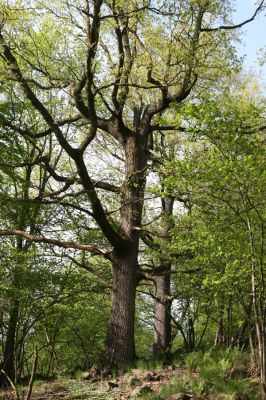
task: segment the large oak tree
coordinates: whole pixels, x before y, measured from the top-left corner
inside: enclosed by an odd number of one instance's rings
[[[23,168],[32,165],[33,173],[27,204],[58,205],[59,209],[72,210],[65,215],[78,226],[77,210],[83,216],[77,237],[43,231],[35,236],[14,226],[3,227],[0,235],[17,235],[28,240],[79,250],[102,256],[111,261],[113,273],[112,302],[109,327],[101,364],[108,368],[131,361],[134,357],[134,323],[136,287],[139,279],[138,261],[146,179],[154,132],[160,129],[174,129],[176,121],[168,126],[161,126],[161,116],[170,108],[172,103],[180,104],[203,87],[212,88],[219,77],[228,72],[234,54],[228,43],[231,30],[247,22],[234,26],[228,23],[230,5],[228,1],[200,0],[179,1],[125,0],[66,0],[46,1],[36,0],[1,4],[2,18],[0,35],[1,79],[4,100],[11,103],[18,99],[25,105],[18,110],[13,106],[10,115],[1,112],[1,130],[16,133],[18,140],[29,142],[36,147],[36,155],[16,165],[5,159],[1,161],[5,168]],[[109,144],[106,150],[122,167],[122,173],[118,176],[116,185],[102,179],[92,155],[98,140],[105,140]],[[50,182],[43,193],[36,195],[36,181],[44,170],[48,172]],[[99,229],[94,242],[87,243],[82,237],[82,230],[95,228]],[[6,201],[20,202],[24,200],[10,196]],[[105,163],[98,165],[104,177]],[[262,7],[262,1],[252,19]]]

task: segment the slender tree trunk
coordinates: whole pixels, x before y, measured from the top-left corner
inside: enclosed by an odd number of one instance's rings
[[[233,347],[235,339],[233,333],[233,327],[232,304],[232,295],[230,295],[229,298],[227,309],[227,323],[226,330],[224,333],[224,342],[227,346],[228,347]]]
[[[250,221],[248,218],[247,223],[248,229],[250,242],[251,258],[251,272],[252,297],[253,303],[253,308],[255,319],[256,334],[258,343],[259,351],[259,357],[260,377],[262,393],[262,400],[266,400],[266,342],[265,315],[264,304],[265,300],[264,287],[264,276],[261,276],[261,281],[257,280],[257,275],[258,270],[256,261],[254,240],[252,226]],[[262,290],[262,294],[258,295],[258,289],[261,285]]]
[[[218,299],[218,305],[219,309],[218,314],[217,328],[216,333],[214,345],[216,347],[222,346],[225,342],[224,333],[224,311],[225,305],[224,296],[225,295],[221,294]]]
[[[195,347],[195,337],[194,320],[191,318],[189,318],[188,321],[188,331],[187,335],[188,349],[189,352],[194,351]]]
[[[224,334],[223,323],[223,319],[224,318],[220,317],[217,323],[217,328],[215,340],[214,346],[217,347],[222,346],[224,341]]]
[[[261,357],[260,364],[261,362],[261,380],[262,384],[263,400],[266,400],[266,353],[265,332],[265,328],[263,334],[262,338],[262,342]]]
[[[11,306],[9,316],[8,326],[6,336],[3,359],[0,370],[4,370],[6,375],[13,381],[15,380],[15,346],[16,330],[18,321],[19,309],[19,303],[17,299],[14,299]],[[4,374],[0,373],[0,387],[2,386],[9,385]]]
[[[256,323],[256,327],[258,343],[259,351],[259,359],[260,375],[262,394],[262,400],[266,400],[266,347],[265,332],[265,328],[262,324]]]
[[[256,370],[258,366],[258,362],[256,350],[254,342],[254,339],[252,334],[253,329],[251,328],[250,327],[249,336],[249,343],[251,354],[252,365]]]

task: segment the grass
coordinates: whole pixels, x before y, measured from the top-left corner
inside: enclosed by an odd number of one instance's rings
[[[141,371],[152,370],[160,374],[166,383],[169,379],[174,378],[170,383],[162,384],[161,380],[159,385],[152,388],[160,389],[156,392],[144,394],[138,398],[149,400],[164,400],[177,393],[186,393],[193,394],[197,399],[212,400],[234,400],[236,396],[245,395],[251,400],[258,400],[260,392],[258,380],[251,380],[238,377],[230,379],[228,374],[233,364],[237,361],[247,364],[248,360],[248,355],[233,350],[227,351],[219,351],[197,352],[188,354],[184,357],[182,367],[175,370],[163,370],[163,364],[161,360],[154,358],[147,360],[139,359],[134,367]],[[114,388],[108,387],[107,381],[101,381],[94,383],[78,379],[74,380],[62,376],[59,380],[52,382],[35,381],[33,399],[40,397],[54,400],[60,398],[67,400],[113,400],[125,398],[131,393],[132,388],[125,382],[121,386],[121,380],[118,388]],[[8,398],[6,397],[1,397],[0,393],[0,400]],[[174,360],[173,365],[178,364]],[[115,375],[109,380],[115,379]],[[24,388],[20,387],[20,393]]]
[[[150,370],[154,370],[158,371],[163,369],[163,361],[160,359],[154,358],[156,357],[148,359],[139,359],[136,361],[135,368],[139,369],[143,371]]]
[[[240,362],[247,363],[247,354],[235,350],[217,351],[196,352],[186,355],[184,359],[185,371],[180,381],[175,381],[169,385],[165,385],[156,396],[145,396],[145,399],[151,399],[162,400],[167,398],[171,395],[177,393],[189,393],[198,398],[214,400],[233,400],[236,396],[245,395],[251,400],[259,400],[259,385],[253,383],[248,379],[238,378],[230,379],[228,373],[234,362]]]
[[[191,391],[196,395],[208,394],[215,399],[219,397],[221,399],[232,399],[236,396],[244,395],[253,400],[257,399],[258,387],[254,388],[254,385],[251,384],[248,379],[243,379],[242,377],[231,379],[229,378],[228,373],[233,364],[237,362],[247,363],[247,354],[234,350],[221,351],[215,351],[192,353],[185,358],[185,362],[190,373],[193,369],[197,374],[195,378],[191,377]]]
[[[141,397],[146,399],[144,400],[162,400],[166,399],[170,396],[174,394],[182,392],[182,393],[186,392],[186,389],[184,385],[177,380],[173,380],[171,383],[166,385],[162,386],[158,393],[151,393]]]
[[[99,382],[94,385],[88,382],[84,381],[75,381],[63,378],[54,382],[45,383],[40,381],[36,381],[36,386],[35,384],[32,396],[32,400],[40,398],[55,400],[59,399],[68,400],[115,400],[117,397],[117,388],[112,389],[108,388],[104,383]],[[14,396],[10,397],[10,391],[3,392],[3,395],[0,390],[0,400],[9,400],[14,399]],[[25,393],[25,387],[19,386],[19,391],[21,400],[23,400],[23,390]],[[58,389],[59,385],[61,387]]]

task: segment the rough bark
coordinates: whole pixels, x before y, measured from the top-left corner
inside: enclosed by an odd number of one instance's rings
[[[134,331],[135,309],[135,300],[136,292],[140,230],[144,197],[144,190],[146,179],[147,154],[146,149],[147,137],[144,133],[137,130],[136,135],[127,139],[124,144],[125,156],[125,177],[121,195],[121,215],[120,224],[123,236],[128,239],[128,243],[126,247],[122,244],[119,248],[114,248],[111,256],[112,262],[113,276],[111,310],[107,335],[104,350],[101,356],[99,364],[101,369],[111,370],[120,366],[132,363],[135,357]]]
[[[170,287],[171,277],[170,279],[171,263],[161,260],[160,270],[164,270],[165,275],[155,277],[155,310],[154,329],[153,350],[154,354],[169,354],[171,350],[171,310]],[[174,198],[168,197],[162,200],[163,222],[161,232],[164,241],[167,241],[171,229],[173,224],[172,221]]]
[[[111,311],[109,324],[105,346],[99,365],[101,369],[111,370],[120,366],[120,367],[133,361],[135,357],[134,336],[135,302],[137,279],[136,267],[137,259],[137,255],[136,251],[132,251],[132,253],[122,254],[123,255],[113,254],[113,277],[112,292]]]
[[[155,295],[156,299],[155,304],[154,329],[153,350],[154,354],[166,354],[170,352],[171,348],[171,311],[170,288],[170,275],[164,275],[155,277]]]

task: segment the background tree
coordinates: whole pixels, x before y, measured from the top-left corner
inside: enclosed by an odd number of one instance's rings
[[[194,257],[193,261],[204,270],[206,275],[201,287],[215,292],[218,309],[217,317],[218,328],[216,343],[231,345],[241,342],[247,345],[248,339],[253,350],[252,329],[256,327],[256,343],[258,347],[258,363],[260,367],[263,398],[265,398],[265,379],[264,348],[262,333],[265,328],[264,269],[265,256],[264,252],[265,196],[264,190],[265,168],[264,102],[251,91],[254,80],[250,78],[239,86],[221,96],[208,99],[207,103],[200,105],[192,104],[189,109],[190,121],[195,117],[196,124],[191,129],[192,141],[184,151],[183,159],[167,166],[172,169],[176,167],[179,185],[182,179],[194,208],[190,217],[193,227],[187,245],[193,248]],[[168,183],[172,189],[174,184],[170,177]],[[237,303],[243,313],[240,318],[239,308],[234,307]]]

